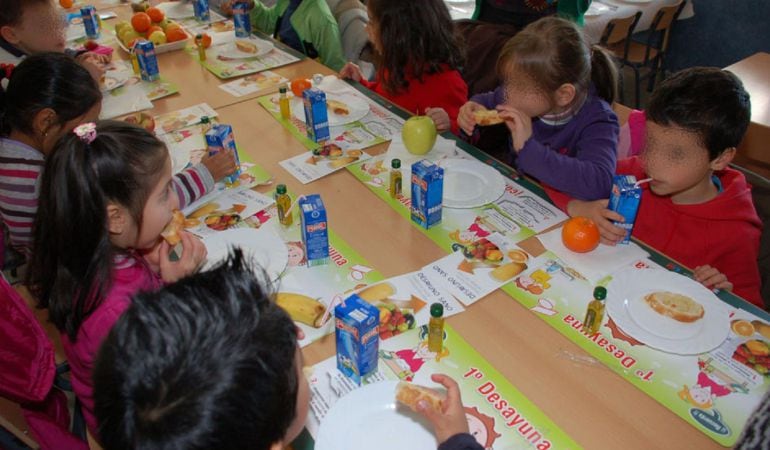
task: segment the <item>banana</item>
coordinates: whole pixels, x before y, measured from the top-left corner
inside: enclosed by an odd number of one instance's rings
[[[385,299],[390,297],[395,294],[395,289],[390,283],[384,282],[366,288],[358,293],[358,296],[368,302],[371,303]]]
[[[219,204],[215,202],[210,202],[205,204],[196,210],[191,213],[188,217],[190,219],[198,219],[208,215],[215,211],[219,208]]]
[[[317,300],[304,295],[293,293],[278,293],[276,296],[276,303],[287,312],[294,321],[300,322],[319,329],[322,325],[321,320],[326,310],[326,306]]]

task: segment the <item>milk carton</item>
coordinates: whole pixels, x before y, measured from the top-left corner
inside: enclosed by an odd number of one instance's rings
[[[320,196],[316,194],[300,197],[298,204],[300,211],[302,241],[305,247],[306,258],[308,267],[328,263],[329,257],[328,227],[326,210]]]
[[[625,229],[626,233],[624,239],[620,243],[629,244],[632,231],[639,206],[642,190],[637,184],[637,180],[635,176],[631,175],[617,175],[613,177],[613,184],[609,202],[609,209],[616,212],[624,217],[625,222],[614,222],[614,224]]]
[[[303,91],[303,100],[307,130],[307,137],[316,142],[323,142],[330,138],[328,122],[328,118],[326,96],[324,92],[316,88],[311,88]]]
[[[344,374],[360,385],[363,378],[376,371],[378,362],[379,336],[378,330],[379,322],[379,309],[354,294],[335,307],[335,326],[337,367]]]
[[[442,214],[443,181],[444,169],[428,160],[422,160],[412,164],[411,189],[411,219],[415,222],[427,229],[441,222]]]
[[[209,155],[212,156],[222,151],[229,150],[233,152],[237,168],[235,172],[225,177],[225,184],[233,184],[237,182],[241,173],[239,157],[231,125],[219,124],[212,126],[210,130],[206,132],[205,137],[208,148]]]
[[[96,10],[94,6],[89,5],[81,8],[81,16],[85,29],[87,38],[94,40],[99,38],[100,34],[99,18],[98,18]]]
[[[248,4],[247,2],[239,1],[232,6],[232,10],[235,32],[235,36],[239,38],[248,38],[251,34],[252,28],[249,13]]]
[[[210,21],[210,15],[209,0],[193,0],[194,15],[197,20],[202,22],[206,22]]]
[[[157,81],[160,77],[158,64],[154,45],[152,42],[145,40],[141,40],[134,45],[134,52],[136,56],[142,80],[147,81]]]

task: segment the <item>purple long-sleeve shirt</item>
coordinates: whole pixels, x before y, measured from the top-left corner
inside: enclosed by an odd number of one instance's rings
[[[537,118],[533,118],[532,126],[533,132],[532,136],[517,155],[511,150],[517,169],[574,198],[585,200],[593,200],[607,198],[610,193],[613,175],[616,167],[619,126],[618,120],[610,105],[598,96],[592,85],[585,102],[580,110],[569,122],[559,125],[550,125]],[[504,91],[502,85],[493,91],[475,95],[470,100],[492,109],[503,102]]]
[[[474,437],[467,433],[460,433],[462,434],[457,434],[451,437],[446,441],[438,446],[438,450],[484,450],[482,446],[478,444]]]

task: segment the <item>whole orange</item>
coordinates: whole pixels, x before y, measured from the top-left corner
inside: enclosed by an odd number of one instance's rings
[[[166,31],[166,34],[168,42],[174,42],[183,40],[187,39],[186,33],[180,28],[175,28]]]
[[[596,224],[591,220],[585,217],[573,217],[566,222],[562,229],[562,240],[566,248],[574,252],[583,253],[589,252],[595,249],[598,245],[600,241],[600,233]]]
[[[148,14],[152,21],[156,23],[161,22],[165,17],[165,13],[164,15],[163,11],[156,7],[151,7],[146,10],[146,14]]]
[[[74,3],[74,0],[59,0],[59,3],[63,8],[68,9],[72,7]]]
[[[133,15],[131,19],[131,23],[134,30],[140,33],[144,33],[149,29],[152,24],[152,22],[149,15],[143,12],[138,12]]]
[[[291,81],[290,87],[294,95],[298,97],[302,97],[302,93],[306,90],[312,87],[312,84],[310,80],[303,78],[298,78]]]
[[[204,48],[208,48],[211,46],[212,42],[212,38],[209,34],[205,33],[203,33],[202,36],[202,44]]]

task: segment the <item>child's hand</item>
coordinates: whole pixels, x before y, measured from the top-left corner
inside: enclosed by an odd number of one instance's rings
[[[694,279],[710,289],[717,289],[731,291],[733,288],[733,284],[729,282],[725,274],[721,273],[715,268],[709,265],[705,265],[703,266],[699,266],[694,269],[693,274]]]
[[[480,104],[472,101],[468,101],[460,108],[457,121],[460,128],[469,135],[472,135],[477,122],[473,114],[474,111],[486,109]]]
[[[178,261],[170,261],[169,256],[172,249],[165,240],[161,243],[159,255],[159,260],[160,274],[163,280],[168,283],[173,283],[180,279],[192,274],[196,271],[206,258],[207,254],[206,248],[200,239],[188,232],[183,231],[179,233],[181,239],[182,253]]]
[[[247,9],[250,10],[254,8],[255,4],[253,0],[224,0],[220,5],[221,12],[226,16],[232,16],[232,6],[236,3],[247,3]]]
[[[522,149],[526,142],[532,135],[532,119],[515,108],[503,104],[496,106],[501,118],[505,120],[505,123],[511,132],[513,140],[513,148],[518,153]]]
[[[363,73],[359,66],[351,62],[347,62],[339,73],[340,77],[354,80],[355,81],[360,82],[364,77]]]
[[[211,157],[207,152],[200,161],[208,170],[215,181],[218,181],[224,177],[233,173],[236,171],[237,167],[234,154],[232,151],[221,151]]]
[[[571,200],[567,205],[567,214],[572,217],[580,216],[588,218],[594,222],[599,229],[602,243],[606,245],[614,245],[623,240],[626,234],[626,230],[613,224],[612,221],[624,222],[624,217],[616,212],[612,211],[607,208],[610,199],[600,199],[602,200],[591,201]]]
[[[430,421],[434,427],[434,431],[438,442],[443,443],[451,437],[460,433],[468,433],[469,429],[462,402],[459,388],[456,382],[451,377],[441,374],[435,374],[430,377],[433,381],[442,384],[447,390],[447,395],[443,402],[443,411],[437,412],[423,401],[417,404],[418,411]]]
[[[425,115],[431,118],[435,124],[436,128],[439,133],[445,131],[449,130],[451,127],[451,122],[449,118],[448,113],[442,108],[429,108],[431,107],[425,109]]]
[[[109,62],[109,56],[95,54],[91,52],[87,52],[78,56],[76,59],[84,68],[86,68],[96,82],[100,83],[102,77],[105,73],[104,65]],[[104,58],[108,58],[105,62]]]

